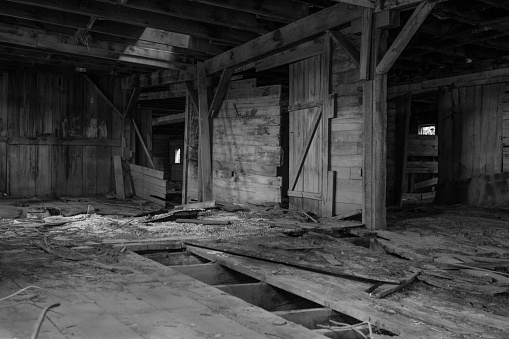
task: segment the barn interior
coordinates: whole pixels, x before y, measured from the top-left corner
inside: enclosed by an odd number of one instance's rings
[[[335,338],[339,339],[362,338],[507,338],[509,328],[509,0],[0,0],[0,299],[0,338]]]

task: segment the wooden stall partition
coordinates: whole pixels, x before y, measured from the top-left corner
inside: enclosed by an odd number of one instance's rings
[[[464,180],[481,175],[489,175],[502,172],[502,164],[503,121],[502,116],[503,84],[490,84],[441,90],[439,100],[439,124],[438,129],[440,138],[439,145],[439,182],[444,183]]]
[[[217,115],[213,120],[212,148],[213,194],[215,200],[228,203],[280,203],[282,199],[282,178],[278,176],[278,167],[282,166],[283,152],[280,139],[281,131],[281,115],[288,102],[285,90],[281,85],[254,87],[245,87],[230,88]]]
[[[212,145],[213,195],[215,200],[227,203],[280,203],[282,198],[281,189],[283,179],[277,175],[278,169],[282,164],[283,152],[280,139],[281,129],[281,117],[288,105],[286,95],[282,86],[276,85],[272,86],[256,87],[256,79],[245,79],[231,82],[221,107],[216,116],[212,121]],[[198,161],[198,142],[199,124],[196,106],[193,104],[192,95],[188,95],[188,101],[186,157],[187,202],[198,199],[198,184],[199,180]]]
[[[120,152],[122,127],[122,119],[113,111],[112,104],[121,109],[125,102],[119,81],[107,78],[97,79],[93,86],[78,75],[67,75],[14,70],[2,74],[0,82],[0,119],[2,120],[0,132],[0,190],[14,196],[83,195],[110,192],[114,187],[113,173],[111,156]],[[109,101],[97,94],[99,90],[111,100]]]
[[[340,47],[335,45],[333,52],[332,73],[332,87],[336,97],[334,117],[331,122],[330,151],[330,162],[331,170],[336,171],[335,215],[344,215],[342,216],[360,213],[363,207],[363,189],[362,180],[364,163],[363,158],[363,83],[360,79],[360,71],[358,66],[346,52]],[[359,49],[361,36],[348,36],[349,41],[355,48]]]

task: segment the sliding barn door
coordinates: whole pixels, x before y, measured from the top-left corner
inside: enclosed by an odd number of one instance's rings
[[[323,160],[322,143],[322,130],[321,126],[322,116],[322,56],[318,55],[295,63],[290,65],[289,84],[289,130],[290,134],[289,141],[289,175],[290,181],[289,193],[290,207],[321,215],[322,203],[322,164]]]

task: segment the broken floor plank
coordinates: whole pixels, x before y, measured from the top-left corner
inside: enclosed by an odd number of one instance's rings
[[[209,308],[209,313],[222,315],[267,338],[298,339],[323,339],[323,337],[299,325],[290,323],[271,313],[254,306],[240,299],[226,294],[215,288],[160,264],[142,257],[133,253],[128,253],[123,260],[124,264],[143,270],[144,275],[131,275],[133,283],[129,285],[130,290],[134,292],[137,285],[136,280],[143,279],[149,275],[153,281],[157,281],[163,284],[152,290],[153,295],[151,304],[156,307],[167,307],[171,301],[164,297],[166,293],[175,294],[192,299],[196,302]],[[241,332],[240,336],[244,337]]]
[[[408,262],[386,255],[372,252],[363,247],[356,246],[346,241],[318,234],[308,234],[302,237],[267,236],[263,237],[257,236],[239,236],[225,239],[209,240],[193,240],[185,241],[186,244],[223,251],[230,253],[282,263],[328,274],[352,277],[395,284],[407,281],[412,275]],[[306,252],[296,254],[288,249],[299,249]],[[337,261],[336,265],[330,265],[333,259]]]
[[[403,338],[430,338],[434,339],[443,338],[454,338],[444,330],[438,332],[431,326],[439,326],[442,322],[439,315],[432,314],[426,322],[417,322],[412,318],[407,318],[404,313],[398,312],[398,302],[393,302],[383,299],[372,299],[363,291],[371,285],[362,282],[331,276],[290,267],[280,264],[225,253],[217,251],[188,246],[190,252],[216,262],[274,286],[333,309],[339,312],[363,321],[370,321],[373,325],[397,334]]]

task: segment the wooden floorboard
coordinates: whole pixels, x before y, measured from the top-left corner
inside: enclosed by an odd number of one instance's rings
[[[30,284],[40,286],[46,290],[30,290],[29,294],[38,295],[31,303],[2,307],[15,301],[0,302],[0,338],[29,338],[41,309],[54,302],[60,302],[60,306],[48,313],[38,338],[56,339],[65,338],[85,339],[94,338],[108,339],[125,338],[252,338],[317,339],[323,337],[301,326],[289,322],[273,314],[168,267],[128,251],[116,265],[130,269],[115,273],[84,265],[79,262],[67,263],[53,257],[51,262],[40,260],[35,261],[28,279],[19,274],[0,281],[0,298]],[[10,267],[2,266],[2,270],[12,273],[16,264],[25,273],[27,268],[27,258],[38,254],[19,253],[19,259],[23,261],[23,265],[17,264],[12,257],[7,263]]]
[[[431,300],[433,296],[422,291],[414,295],[397,295],[384,299],[373,298],[365,291],[372,284],[308,271],[279,264],[231,254],[188,246],[189,251],[225,266],[312,301],[362,321],[369,321],[374,325],[396,334],[403,338],[459,338],[466,333],[473,335],[481,335],[489,329],[490,333],[508,333],[509,327],[505,318],[482,312],[461,311],[459,305],[453,305],[446,307],[437,305],[437,300]],[[464,322],[469,322],[469,327],[465,329]]]

